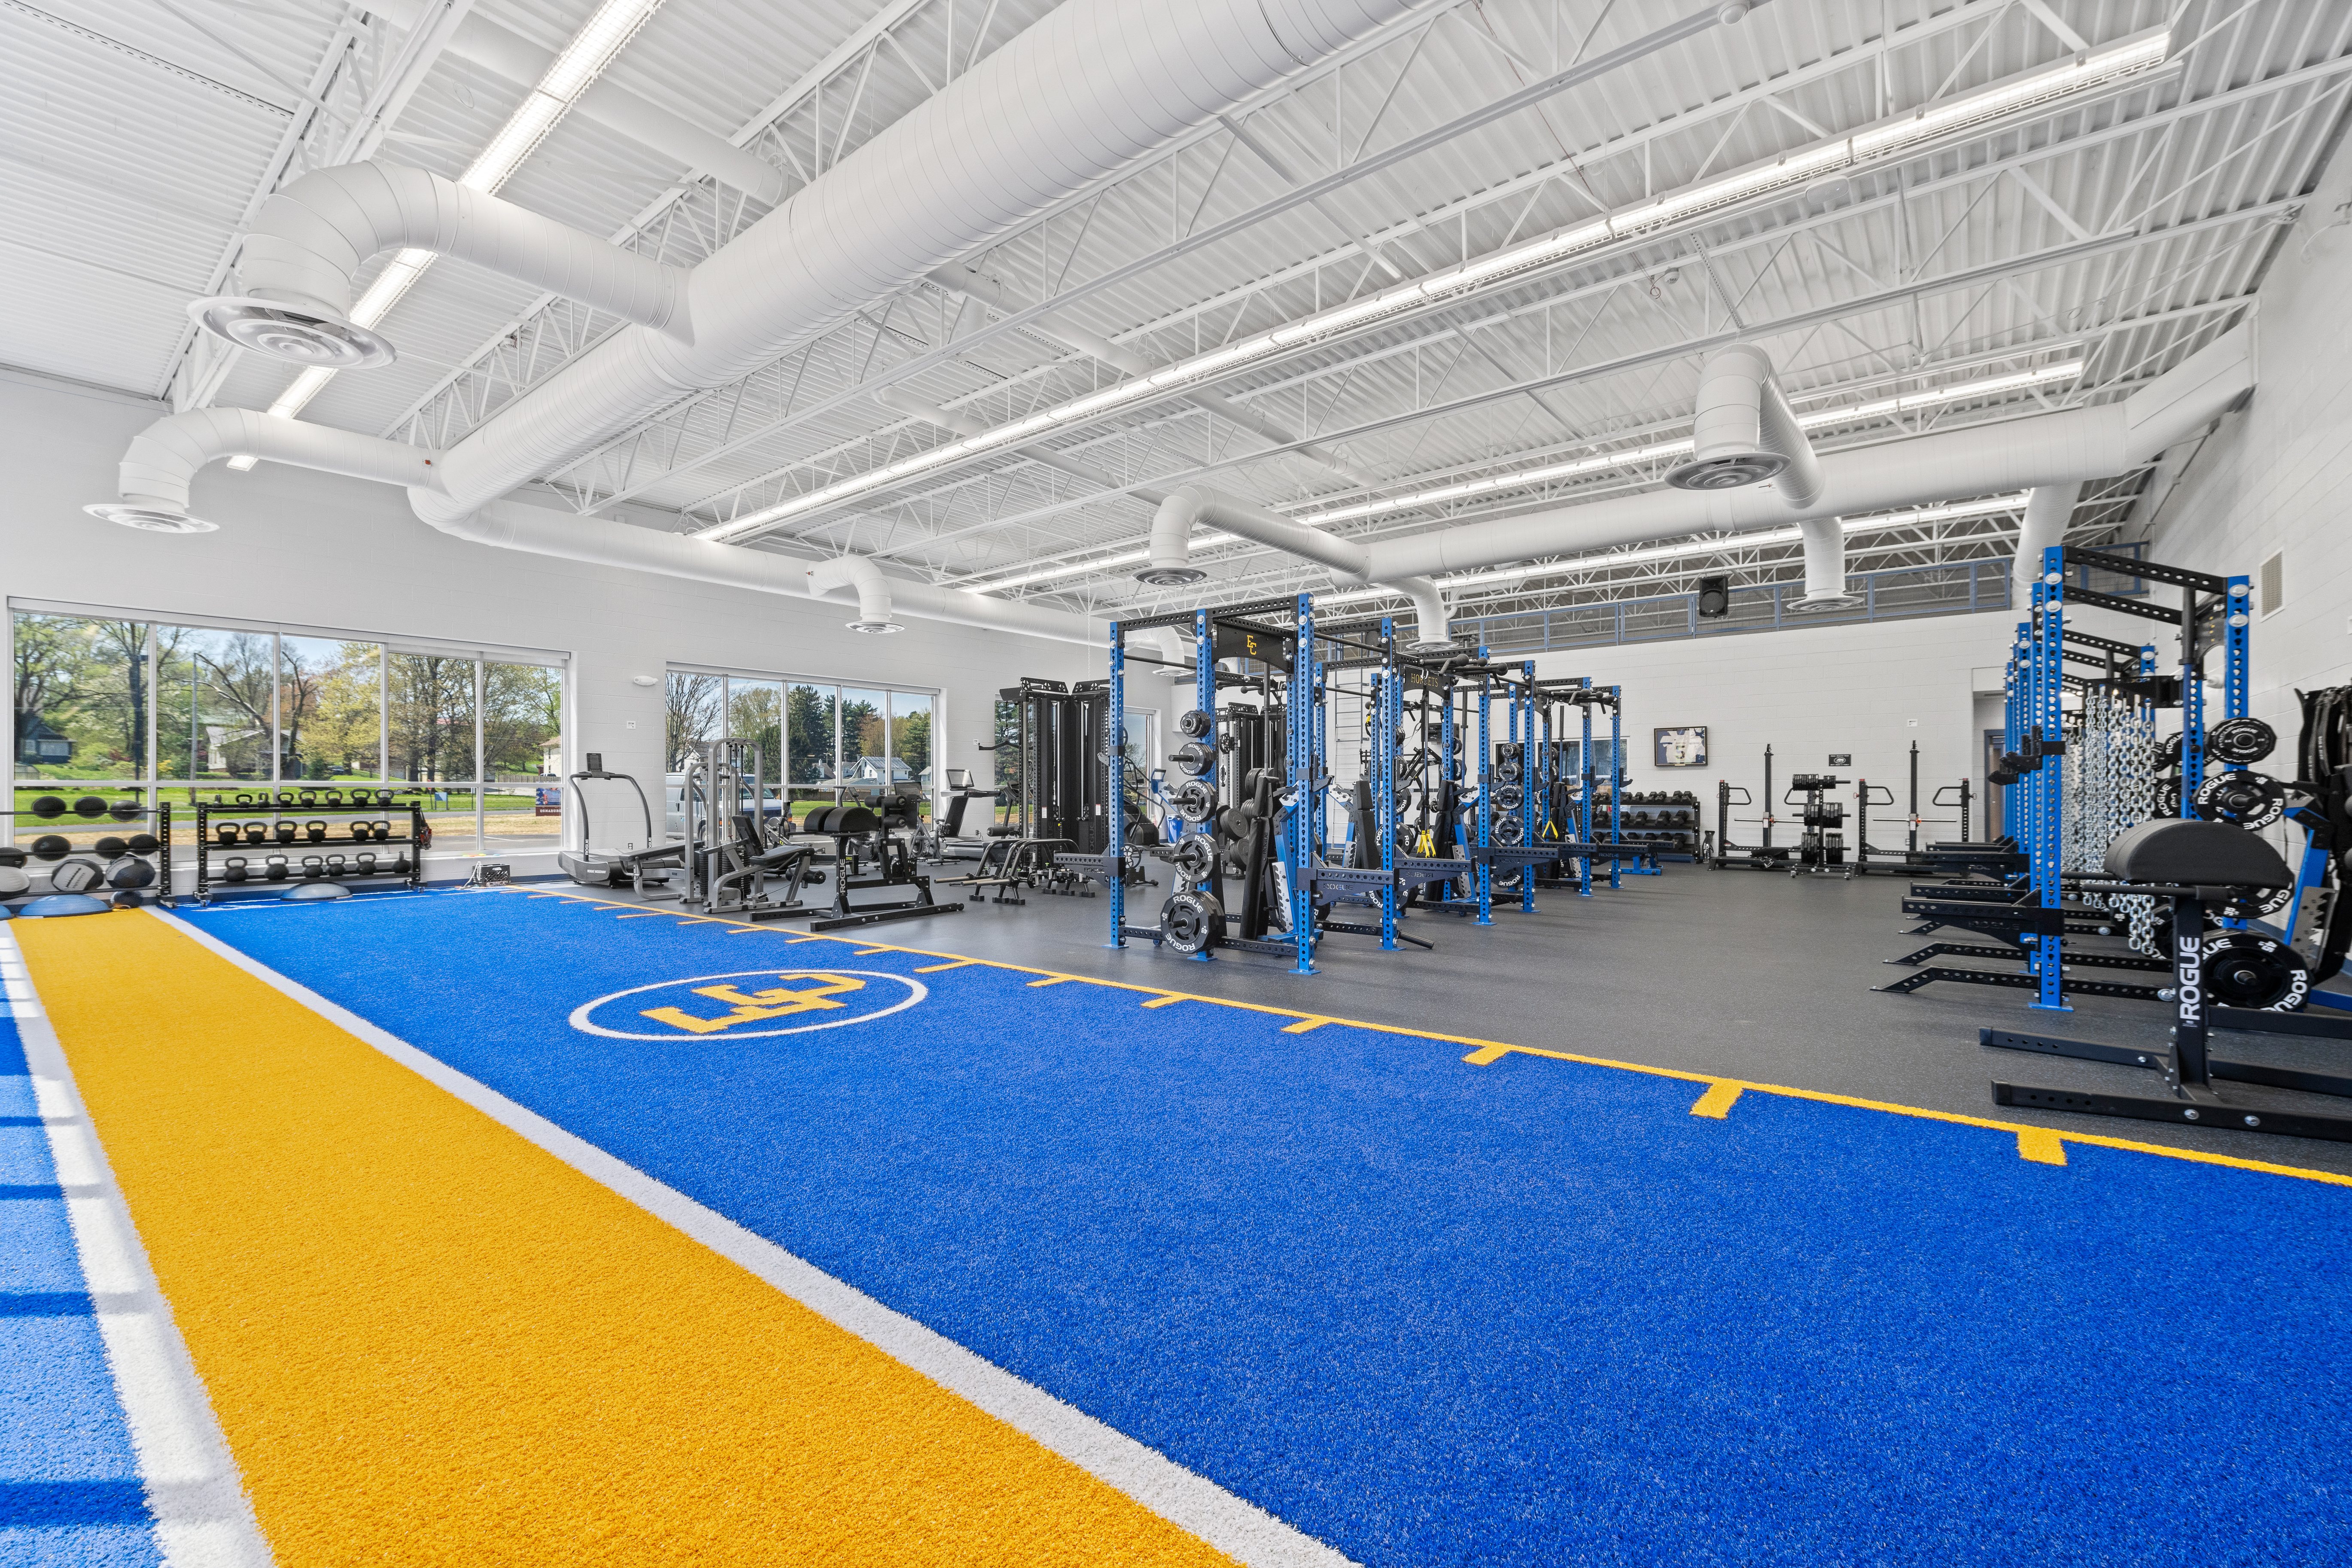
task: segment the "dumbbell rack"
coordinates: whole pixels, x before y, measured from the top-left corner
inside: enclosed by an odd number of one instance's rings
[[[194,893],[200,903],[211,903],[216,880],[221,886],[289,889],[310,882],[398,879],[412,891],[422,886],[422,848],[427,837],[421,805],[413,800],[404,805],[330,805],[314,803],[197,803],[196,807],[196,877]],[[307,825],[339,819],[390,820],[404,809],[409,819],[406,835],[358,839],[307,837]],[[232,852],[249,859],[281,854],[289,860],[289,877],[275,882],[257,875],[237,883],[215,876],[215,857],[226,859]],[[215,841],[215,821],[233,821],[240,825],[263,818],[270,822],[271,837],[258,843],[241,842],[234,846]],[[344,871],[311,877],[299,875],[299,855],[323,853],[338,847],[348,860]],[[357,853],[380,853],[386,848],[398,849],[402,867],[362,871],[348,862]],[[299,818],[303,836],[283,841],[275,835],[278,822]]]
[[[108,826],[125,827],[152,818],[157,847],[149,851],[134,851],[121,858],[152,858],[155,869],[154,898],[167,908],[173,904],[170,883],[171,841],[169,803],[160,803],[152,807],[141,807],[127,816],[111,811],[94,816],[79,814],[44,815],[29,810],[0,813],[16,819],[30,818],[54,831],[93,831]],[[78,856],[96,860],[93,851],[70,849],[52,861],[42,861],[30,856],[27,845],[17,843],[11,847],[26,855],[26,864],[61,865]],[[103,880],[89,892],[95,897],[110,898],[117,890],[110,881]],[[43,896],[28,891],[16,897]]]

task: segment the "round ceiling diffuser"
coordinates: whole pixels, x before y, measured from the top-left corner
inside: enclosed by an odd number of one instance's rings
[[[1675,488],[1696,490],[1720,490],[1754,485],[1774,478],[1788,467],[1788,458],[1761,449],[1715,454],[1685,461],[1668,472],[1665,482]]]
[[[870,635],[888,635],[899,633],[905,629],[902,625],[894,621],[875,621],[856,620],[845,624],[850,630]]]
[[[187,308],[191,317],[205,330],[243,349],[305,367],[339,370],[370,368],[391,363],[396,356],[392,344],[380,334],[323,310],[253,298],[227,296],[195,300]]]
[[[217,531],[217,524],[176,510],[124,503],[93,503],[83,508],[88,514],[104,521],[148,531],[173,534],[194,534]]]
[[[1208,575],[1203,570],[1189,566],[1155,566],[1148,567],[1135,574],[1136,581],[1148,586],[1160,587],[1177,587],[1202,581]]]

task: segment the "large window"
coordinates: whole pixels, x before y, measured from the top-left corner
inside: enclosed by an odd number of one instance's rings
[[[935,692],[852,687],[772,675],[672,667],[667,675],[667,704],[669,769],[677,773],[693,746],[721,738],[751,741],[760,747],[765,784],[782,788],[797,816],[814,806],[880,788],[919,792],[928,816],[935,796]]]
[[[421,785],[438,846],[481,850],[550,843],[560,830],[560,816],[541,809],[540,789],[562,773],[562,654],[465,649],[271,626],[205,626],[54,606],[13,606],[9,621],[16,693],[11,784],[20,807],[66,784],[114,798],[151,796],[190,804],[218,792],[287,784]]]

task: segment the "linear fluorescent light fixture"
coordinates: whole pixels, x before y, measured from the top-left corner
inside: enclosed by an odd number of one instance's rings
[[[1505,584],[1585,571],[1708,556],[1801,542],[1802,529],[1790,525],[1740,533],[1724,539],[1645,546],[1632,550],[1595,553],[1541,563],[1459,574],[1435,579],[1441,588],[1456,589]],[[2025,507],[2030,492],[2021,491],[1969,501],[1942,504],[1843,521],[1845,536],[2016,511]],[[1405,597],[1392,589],[1375,587],[1312,595],[1318,607]]]
[[[607,0],[572,39],[457,183],[485,194],[496,194],[661,5],[662,0]],[[437,258],[435,252],[407,247],[398,252],[354,304],[349,319],[361,327],[373,328]],[[317,367],[302,371],[267,410],[273,416],[293,419],[334,378],[335,370]],[[257,459],[244,455],[229,460],[232,468],[250,469]]]
[[[1685,438],[1586,457],[1561,463],[1488,476],[1367,502],[1295,515],[1293,521],[1317,526],[1522,489],[1549,480],[1690,454],[1694,440]],[[2020,373],[1970,380],[1800,415],[1800,424],[1807,428],[1816,428],[2072,381],[2081,374],[2085,362],[2077,358]],[[1150,549],[1143,548],[979,584],[963,584],[964,591],[982,595],[1139,563],[1150,558]],[[1231,534],[1207,532],[1192,539],[1195,549],[1241,542]]]
[[[1544,482],[1647,461],[1685,456],[1694,450],[1694,440],[1688,437],[1528,468],[1477,478],[1424,490],[1297,515],[1293,521],[1318,526],[1520,489]],[[1801,426],[1812,429],[2074,380],[2083,372],[2084,361],[2077,359],[2013,374],[1954,384],[1847,406],[1808,412],[1798,416]]]
[[[1057,429],[1171,395],[1334,337],[1517,279],[1610,242],[1642,236],[1689,218],[1870,163],[1944,136],[2154,69],[2166,61],[2170,30],[2158,28],[1981,91],[1918,109],[1913,113],[1749,169],[1684,188],[1624,211],[1343,305],[1109,386],[987,431],[949,442],[891,464],[695,531],[695,536],[729,542],[775,523],[976,458],[1029,443]]]

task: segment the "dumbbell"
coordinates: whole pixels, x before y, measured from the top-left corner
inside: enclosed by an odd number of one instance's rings
[[[247,881],[249,873],[247,859],[240,855],[225,858],[222,870],[222,880],[232,883],[241,883]]]
[[[73,808],[76,815],[88,818],[102,817],[107,814],[109,804],[102,796],[88,795],[77,799]]]
[[[324,821],[315,819],[304,824],[304,835],[310,843],[321,843],[326,840],[328,834],[328,826]]]
[[[271,854],[265,858],[264,872],[267,879],[274,882],[287,879],[289,873],[287,858],[282,855]]]
[[[215,829],[217,840],[223,847],[233,846],[239,842],[240,831],[238,825],[233,822],[223,822],[215,825]]]
[[[275,823],[274,835],[277,843],[289,844],[295,842],[298,833],[297,826],[293,822],[281,820]]]
[[[306,879],[316,879],[323,877],[325,873],[323,858],[315,855],[307,855],[301,858],[300,868],[302,876]]]
[[[44,820],[56,818],[64,815],[67,809],[66,803],[59,797],[52,795],[37,797],[30,808],[34,816]]]

